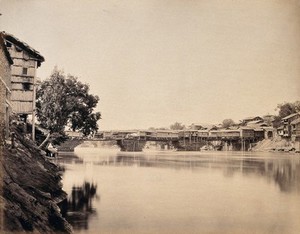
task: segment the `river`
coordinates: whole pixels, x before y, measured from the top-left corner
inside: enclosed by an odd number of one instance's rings
[[[164,151],[149,151],[137,153],[121,152],[117,149],[85,148],[77,148],[74,155],[62,155],[58,163],[66,168],[63,178],[63,188],[69,195],[68,203],[65,207],[66,217],[73,225],[75,233],[116,233],[120,232],[137,233],[300,233],[300,155],[288,153],[244,152],[186,152]]]

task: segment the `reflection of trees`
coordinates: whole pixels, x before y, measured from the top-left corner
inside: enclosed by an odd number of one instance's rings
[[[281,191],[290,192],[288,191],[296,190],[298,193],[300,190],[300,167],[299,162],[297,163],[292,160],[288,162],[290,163],[279,163],[273,164],[273,177],[275,181],[279,186]]]
[[[279,185],[280,190],[284,192],[289,192],[293,191],[300,192],[300,163],[298,159],[292,158],[270,158],[268,159],[254,159],[256,160],[247,159],[243,160],[243,173],[254,173],[265,176],[270,179],[274,180],[275,183]]]
[[[68,198],[63,201],[60,205],[62,214],[70,223],[74,229],[88,229],[88,220],[90,215],[95,213],[95,210],[93,209],[92,202],[95,197],[98,198],[96,193],[97,189],[97,185],[88,182],[84,182],[84,183],[81,187],[73,185],[72,191]]]
[[[130,166],[149,167],[181,169],[196,170],[200,170],[202,168],[218,169],[224,171],[224,176],[229,177],[233,176],[236,173],[241,173],[246,176],[256,175],[274,181],[279,187],[281,191],[286,192],[297,191],[295,192],[300,193],[300,158],[296,155],[283,153],[282,155],[274,154],[271,155],[267,153],[255,154],[250,153],[245,155],[223,154],[222,153],[197,155],[173,154],[138,154],[134,153],[130,154],[120,154],[114,157],[108,157],[104,160],[96,163],[100,165],[121,166]]]

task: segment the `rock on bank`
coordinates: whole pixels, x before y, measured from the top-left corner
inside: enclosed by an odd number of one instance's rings
[[[11,232],[30,231],[42,233],[48,233],[61,232],[72,233],[72,227],[62,216],[58,207],[57,203],[66,198],[66,194],[62,189],[60,170],[57,166],[45,159],[40,150],[28,139],[23,137],[22,133],[17,128],[12,130],[16,133],[15,144],[15,149],[8,149],[8,147],[2,146],[1,171],[1,177],[2,185],[0,198],[2,211],[1,232]]]

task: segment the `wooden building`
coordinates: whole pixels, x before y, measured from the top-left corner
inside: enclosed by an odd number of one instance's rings
[[[296,141],[300,141],[300,118],[298,118],[296,119],[291,122],[292,137],[292,140]]]
[[[37,51],[24,42],[23,42],[14,36],[5,32],[3,34],[5,41],[6,47],[13,61],[13,64],[11,68],[11,98],[12,108],[15,113],[22,117],[26,119],[28,114],[34,114],[35,104],[32,100],[35,100],[36,69],[44,62],[44,57]]]
[[[11,65],[13,64],[13,60],[12,60],[8,51],[5,45],[5,43],[4,38],[2,33],[0,33],[0,122],[1,136],[3,139],[3,135],[8,136],[9,118],[10,115],[12,111],[12,106],[10,101],[11,91]]]
[[[296,113],[294,113],[283,118],[282,117],[283,133],[283,137],[288,138],[290,138],[292,135],[292,125],[291,123],[295,120],[299,118],[300,118],[300,112]]]

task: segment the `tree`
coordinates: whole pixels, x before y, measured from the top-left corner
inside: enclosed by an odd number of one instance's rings
[[[282,104],[278,104],[277,106],[277,110],[278,108],[279,112],[278,114],[280,118],[283,118],[291,114],[296,113],[296,109],[294,103],[284,103]]]
[[[222,126],[223,128],[227,128],[235,124],[235,122],[231,119],[224,119],[222,122]]]
[[[101,118],[101,114],[98,112],[94,113],[94,109],[97,105],[99,98],[98,96],[89,94],[89,86],[80,82],[77,78],[71,75],[65,76],[63,72],[56,69],[55,68],[50,77],[46,80],[42,82],[37,92],[37,101],[36,105],[37,109],[37,116],[39,121],[43,127],[48,129],[53,132],[63,133],[66,126],[69,126],[73,131],[77,130],[81,132],[85,135],[96,132],[98,129],[97,121]]]
[[[282,117],[283,118],[289,115],[300,111],[300,101],[296,101],[293,103],[286,102],[284,103],[278,104],[276,109],[274,110],[278,110],[278,114],[275,118],[273,122],[273,127],[278,128],[281,124]]]
[[[170,129],[173,130],[181,130],[185,129],[185,125],[182,124],[178,122],[176,122],[170,126]]]

